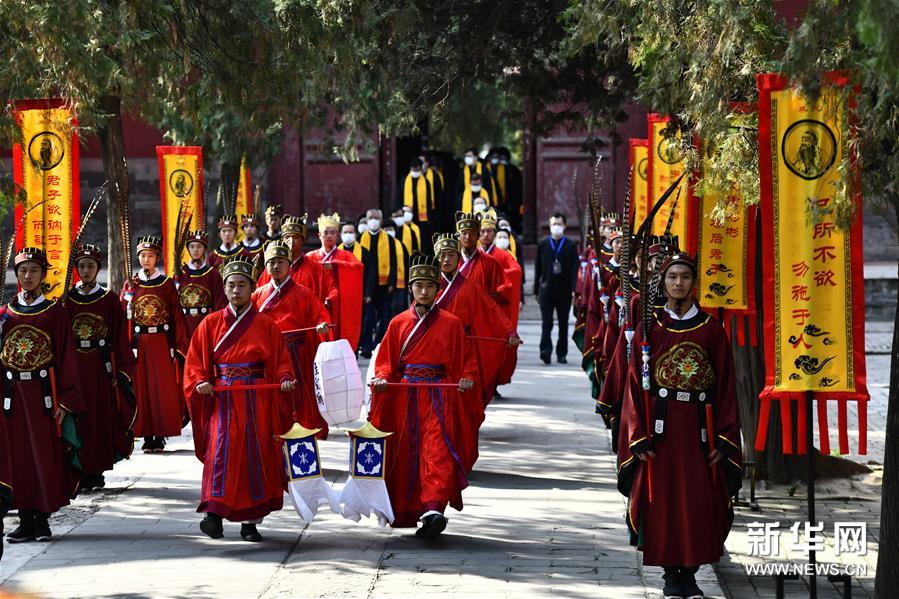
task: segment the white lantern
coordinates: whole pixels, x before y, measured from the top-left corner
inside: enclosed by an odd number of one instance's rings
[[[326,422],[330,425],[344,424],[358,419],[364,399],[364,392],[362,379],[355,355],[348,341],[343,338],[337,341],[320,343],[314,361],[314,374],[315,392],[319,411]]]

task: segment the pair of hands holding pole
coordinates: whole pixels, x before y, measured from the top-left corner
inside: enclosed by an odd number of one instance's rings
[[[429,386],[449,386],[454,385],[451,383],[436,383],[432,384],[424,383],[419,384],[413,383],[391,383],[385,379],[381,378],[375,378],[369,383],[373,391],[378,392],[384,391],[391,385],[414,386],[428,387]],[[458,385],[458,389],[460,392],[464,392],[474,387],[474,380],[467,378],[460,378]]]
[[[215,391],[215,387],[210,383],[205,381],[197,385],[196,390],[199,393],[203,395],[212,395]],[[296,388],[296,380],[290,380],[280,383],[280,391],[285,393],[294,391]]]

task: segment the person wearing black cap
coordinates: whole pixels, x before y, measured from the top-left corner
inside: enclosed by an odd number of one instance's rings
[[[191,339],[197,327],[208,314],[221,309],[227,304],[219,271],[207,263],[206,255],[208,244],[208,237],[205,231],[197,230],[187,233],[186,248],[191,260],[182,266],[176,280],[179,298],[186,328],[187,339]]]
[[[15,273],[21,290],[3,310],[3,335],[0,356],[4,372],[3,408],[0,446],[9,450],[12,467],[10,484],[15,491],[12,507],[18,509],[20,525],[6,536],[9,542],[49,541],[53,535],[47,521],[50,515],[69,503],[77,489],[80,476],[77,448],[79,443],[75,417],[85,410],[79,383],[71,320],[60,302],[48,299],[43,295],[42,284],[49,268],[46,255],[41,248],[26,247],[15,256]]]
[[[626,519],[632,541],[643,553],[643,565],[663,566],[666,597],[703,597],[694,577],[699,565],[719,561],[733,518],[732,496],[741,488],[742,458],[732,350],[721,323],[700,309],[693,297],[697,271],[695,259],[679,251],[668,256],[660,265],[661,285],[665,298],[664,308],[651,310],[638,326],[633,339],[626,392],[623,399],[618,450],[618,488],[628,499]],[[641,298],[641,303],[651,305],[651,298]]]
[[[128,326],[124,310],[117,296],[97,283],[97,275],[101,267],[102,253],[97,245],[83,244],[74,248],[72,260],[80,280],[68,293],[65,306],[71,319],[74,338],[76,362],[82,388],[91,391],[83,394],[86,410],[79,420],[79,432],[83,443],[80,453],[82,471],[81,490],[99,489],[105,486],[104,472],[112,469],[115,463],[130,456],[134,441],[133,425],[137,416],[137,405],[132,382],[135,374],[136,362],[128,336]]]

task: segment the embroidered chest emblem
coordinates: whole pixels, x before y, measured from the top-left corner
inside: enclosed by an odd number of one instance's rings
[[[80,313],[73,318],[72,323],[73,332],[77,340],[94,340],[105,339],[107,335],[108,329],[106,322],[98,315],[91,313]]]
[[[191,283],[181,287],[179,291],[179,297],[181,306],[185,308],[198,308],[211,306],[211,292],[205,287]]]
[[[655,379],[659,386],[684,390],[705,390],[714,385],[716,378],[705,350],[695,343],[685,342],[676,345],[660,356],[655,365]]]
[[[143,326],[160,326],[167,323],[169,318],[168,312],[162,300],[156,295],[149,294],[140,296],[134,301],[132,309],[133,319],[136,324]]]
[[[48,334],[41,330],[29,325],[18,325],[6,334],[0,356],[3,365],[12,369],[22,371],[34,370],[51,362],[53,358],[51,340]]]

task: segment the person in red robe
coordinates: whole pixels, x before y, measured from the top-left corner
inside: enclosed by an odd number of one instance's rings
[[[503,283],[496,290],[505,300],[499,303],[512,325],[517,328],[518,316],[521,302],[522,276],[522,268],[512,254],[505,250],[498,249],[494,242],[497,234],[497,219],[496,214],[492,208],[482,217],[479,241],[481,252],[495,259],[499,264],[502,270]]]
[[[234,215],[223,215],[218,222],[218,231],[221,242],[207,257],[207,263],[218,270],[221,275],[225,263],[243,254],[242,246],[236,242],[237,222],[237,217]]]
[[[448,503],[458,510],[462,509],[461,491],[469,484],[447,421],[449,407],[464,400],[457,394],[471,393],[475,382],[466,376],[465,337],[464,326],[458,318],[435,304],[440,273],[437,260],[417,253],[410,264],[409,278],[414,304],[392,319],[377,354],[371,409],[369,420],[377,429],[392,432],[386,447],[385,480],[395,517],[392,527],[415,527],[418,519],[423,523],[415,535],[428,541],[436,538],[446,527],[445,509]],[[427,384],[448,382],[459,385],[453,388],[428,388]],[[392,387],[389,383],[417,384],[426,386]]]
[[[320,261],[310,260],[303,251],[303,247],[307,234],[306,223],[307,215],[305,214],[300,217],[286,216],[282,222],[282,240],[289,245],[291,252],[290,276],[296,283],[309,289],[328,309],[337,299],[337,291],[332,279],[326,273]],[[258,284],[260,288],[271,280],[268,272],[264,271],[259,277]]]
[[[64,305],[71,319],[75,348],[75,363],[84,393],[85,413],[79,418],[78,426],[82,444],[80,455],[82,474],[80,487],[82,491],[105,487],[104,472],[113,468],[114,463],[131,456],[134,440],[133,426],[137,415],[137,405],[132,383],[135,373],[136,361],[130,344],[125,313],[117,296],[96,282],[101,264],[101,252],[99,246],[84,244],[73,248],[72,259],[80,280],[69,292]]]
[[[740,489],[742,466],[740,431],[731,345],[720,322],[699,309],[692,296],[697,273],[695,261],[684,253],[675,253],[665,259],[660,268],[666,302],[664,309],[652,312],[647,334],[641,322],[633,339],[627,390],[623,399],[618,456],[618,488],[628,499],[626,520],[633,544],[643,551],[643,565],[663,566],[666,596],[702,596],[694,575],[699,565],[719,561],[734,516],[730,498]],[[649,344],[650,352],[647,374],[642,375],[642,343]],[[644,392],[644,383],[649,383],[650,389]]]
[[[206,513],[200,524],[201,530],[212,538],[223,538],[223,519],[242,523],[240,534],[245,541],[255,542],[263,540],[257,526],[267,514],[282,509],[286,480],[280,443],[276,436],[287,432],[291,425],[288,395],[296,389],[292,366],[276,323],[271,318],[258,312],[250,298],[255,285],[255,265],[243,257],[227,263],[223,275],[229,306],[206,317],[197,330],[186,360],[183,390],[190,409],[196,456],[203,464],[201,499],[196,512]],[[267,384],[280,383],[277,389],[226,390],[231,386]]]
[[[506,295],[507,289],[502,266],[496,259],[481,252],[478,248],[480,233],[482,214],[456,212],[456,227],[462,252],[463,263],[459,270],[467,279],[480,285],[490,297],[499,305],[504,306],[510,301]]]
[[[486,406],[493,399],[506,354],[514,351],[520,340],[513,326],[498,306],[484,297],[484,291],[478,286],[467,280],[458,270],[461,259],[461,249],[457,238],[451,234],[434,234],[433,241],[436,257],[440,261],[441,283],[436,304],[456,316],[464,323],[466,335],[466,367],[467,377],[477,381],[473,393],[463,395],[451,411],[453,426],[457,432],[454,438],[458,439],[458,451],[466,472],[470,472],[478,457],[478,431],[484,420]]]
[[[223,308],[227,305],[220,273],[217,269],[207,263],[208,237],[204,230],[190,231],[185,245],[191,259],[189,263],[182,265],[176,281],[182,313],[183,313],[187,339],[192,339],[195,330],[207,315]]]
[[[362,262],[352,252],[338,248],[338,234],[341,223],[339,214],[321,215],[318,220],[318,227],[321,247],[306,254],[308,259],[319,262],[324,270],[328,285],[337,290],[329,305],[329,311],[332,323],[336,325],[332,332],[334,339],[346,339],[355,352],[358,347],[362,325],[364,270]]]
[[[174,282],[156,267],[162,251],[162,239],[154,236],[146,236],[138,239],[137,250],[141,269],[123,286],[122,301],[128,318],[131,344],[137,351],[137,369],[133,382],[138,404],[138,415],[135,426],[135,435],[145,438],[141,449],[147,453],[161,453],[165,445],[165,437],[179,436],[186,421],[186,412],[180,388],[180,367],[189,345],[186,326]]]
[[[76,418],[85,408],[79,384],[71,322],[65,309],[59,302],[44,298],[40,288],[49,267],[44,250],[27,246],[16,255],[14,262],[17,280],[21,290],[0,314],[4,329],[0,357],[4,371],[3,409],[0,446],[8,450],[12,469],[8,483],[15,490],[12,507],[18,509],[20,525],[6,536],[8,542],[49,541],[53,535],[47,521],[50,515],[66,505],[77,490],[80,476],[77,453],[80,441],[76,428]]]
[[[259,287],[254,291],[252,299],[257,310],[273,319],[281,332],[298,382],[297,388],[291,395],[294,420],[309,429],[321,429],[317,436],[323,439],[328,435],[328,424],[321,415],[314,390],[313,365],[321,335],[328,334],[330,319],[329,313],[320,300],[308,289],[298,284],[290,276],[290,247],[286,241],[273,241],[266,246],[265,261],[269,282]]]

